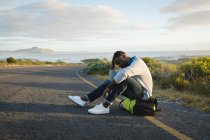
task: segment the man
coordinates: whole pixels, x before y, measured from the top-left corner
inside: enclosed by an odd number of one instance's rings
[[[109,80],[107,80],[97,88],[96,89],[85,96],[82,97],[78,96],[68,96],[70,100],[71,100],[78,105],[82,107],[84,106],[87,101],[92,102],[96,99],[102,96],[106,97],[105,98],[104,102],[99,105],[97,105],[93,108],[88,110],[89,113],[94,114],[105,114],[110,113],[110,107],[113,102],[117,96],[121,94],[122,95],[131,99],[148,99],[152,94],[153,83],[151,74],[147,66],[142,59],[140,59],[134,56],[135,57],[129,57],[125,52],[121,51],[116,51],[113,56],[111,65],[109,73]],[[116,65],[118,65],[121,69],[116,73],[115,69],[114,71]]]

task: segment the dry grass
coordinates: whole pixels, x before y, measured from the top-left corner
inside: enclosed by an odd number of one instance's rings
[[[199,95],[184,91],[177,91],[172,89],[168,89],[164,90],[157,87],[156,86],[153,90],[153,95],[157,97],[163,98],[165,100],[169,101],[173,101],[177,102],[182,105],[189,106],[193,107],[206,112],[210,112],[210,98],[208,97]]]

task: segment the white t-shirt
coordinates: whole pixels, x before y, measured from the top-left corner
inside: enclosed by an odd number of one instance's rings
[[[143,93],[146,94],[143,98],[145,97],[147,98],[151,96],[152,96],[152,92],[153,84],[152,77],[149,69],[142,59],[138,58],[135,58],[131,64],[127,67],[121,69],[117,72],[114,70],[110,70],[109,73],[109,79],[112,80],[116,80],[114,81],[118,84],[120,83],[129,77],[131,77],[141,84],[148,92]]]

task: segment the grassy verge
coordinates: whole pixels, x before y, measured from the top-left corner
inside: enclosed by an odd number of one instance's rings
[[[33,65],[40,66],[48,66],[52,65],[53,66],[66,65],[70,65],[70,63],[66,63],[62,61],[58,61],[54,62],[43,61],[28,59],[17,59],[11,57],[11,58],[6,59],[8,60],[1,60],[0,62],[0,66],[35,66]]]
[[[202,96],[198,94],[194,94],[189,92],[183,91],[178,91],[171,89],[161,89],[157,87],[154,87],[153,91],[153,95],[160,98],[165,100],[168,101],[173,101],[185,106],[188,106],[193,107],[206,112],[210,113],[210,98],[206,97],[207,96]]]

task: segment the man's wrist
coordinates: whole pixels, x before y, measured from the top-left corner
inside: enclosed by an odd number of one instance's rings
[[[110,90],[110,88],[107,87],[106,90],[108,93]]]

